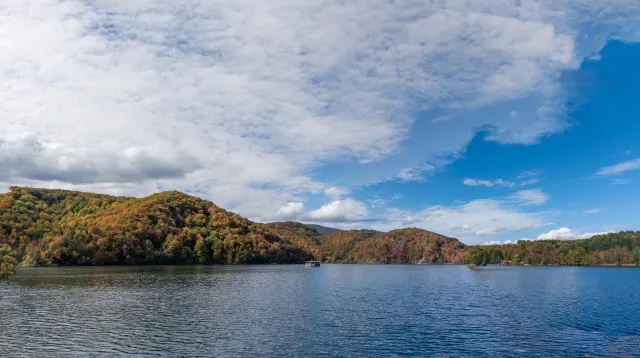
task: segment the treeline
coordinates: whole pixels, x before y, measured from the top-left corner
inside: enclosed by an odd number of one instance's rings
[[[587,266],[610,265],[640,265],[640,232],[625,231],[596,236],[588,239],[565,241],[553,240],[519,241],[515,244],[501,245],[473,246],[469,248],[465,261],[471,264],[478,265],[499,264],[505,261],[517,264],[542,265],[570,265]]]
[[[315,228],[296,222],[283,222],[268,224],[255,223],[218,207],[210,202],[177,192],[165,192],[138,199],[69,191],[12,187],[10,192],[0,195],[0,277],[14,276],[18,266],[67,265],[176,264],[216,264],[299,263],[312,259],[333,263],[421,263],[430,264],[453,263],[469,263],[477,265],[499,264],[505,261],[535,265],[637,265],[640,261],[640,232],[626,232],[598,236],[587,240],[565,241],[520,241],[515,244],[496,246],[468,246],[455,239],[421,229],[411,228],[382,232],[371,230],[338,231],[328,234],[318,232]]]

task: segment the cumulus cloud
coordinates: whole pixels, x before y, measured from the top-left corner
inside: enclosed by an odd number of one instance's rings
[[[432,152],[449,153],[467,144],[470,133],[483,126],[490,128],[488,139],[504,143],[531,144],[544,135],[564,130],[563,107],[554,105],[554,99],[563,97],[559,76],[562,70],[577,68],[581,58],[574,39],[583,22],[613,22],[624,16],[632,18],[638,14],[619,5],[625,1],[583,1],[579,7],[570,1],[486,2],[454,0],[446,4],[417,2],[330,1],[319,3],[298,0],[205,2],[193,0],[100,0],[92,1],[4,1],[0,6],[0,97],[3,101],[0,122],[3,174],[0,185],[21,184],[129,192],[140,195],[155,187],[191,191],[255,219],[313,193],[321,193],[327,186],[309,172],[321,164],[339,160],[376,161],[398,151],[400,142],[408,137],[415,112],[437,108],[456,113],[535,95],[545,104],[533,115],[476,120],[454,115],[456,141],[444,140]],[[410,170],[405,176],[412,180],[418,176]]]
[[[552,230],[546,233],[541,234],[532,240],[565,240],[587,239],[597,235],[607,234],[608,232],[580,233],[575,232],[568,228],[564,227],[556,230]],[[525,240],[530,240],[532,239],[522,239]]]
[[[334,199],[338,199],[347,196],[350,192],[348,189],[344,188],[333,187],[329,187],[324,190],[324,195]]]
[[[542,205],[550,199],[550,196],[539,189],[531,189],[527,190],[522,190],[515,193],[509,197],[509,199],[521,205]]]
[[[305,212],[305,207],[304,203],[300,202],[290,202],[278,209],[277,213],[277,217],[287,220],[291,220],[296,219],[302,216]]]
[[[495,180],[480,180],[468,178],[466,178],[463,182],[464,185],[471,186],[484,186],[489,187],[500,186],[511,187],[515,185],[515,183],[507,181],[504,181],[504,180],[500,178]]]
[[[604,167],[599,170],[596,174],[602,176],[620,175],[628,171],[636,170],[640,169],[640,158],[630,160],[619,163],[612,166]]]
[[[495,240],[485,242],[483,245],[493,245],[514,244],[520,241],[551,240],[571,240],[586,239],[590,238],[594,236],[607,234],[612,232],[610,231],[603,232],[581,233],[575,232],[568,228],[564,227],[556,230],[550,230],[549,232],[541,234],[535,238],[524,238],[517,240],[506,240],[502,242]]]
[[[55,181],[74,184],[111,183],[139,183],[149,180],[178,179],[201,168],[198,159],[185,153],[176,152],[165,153],[147,148],[133,147],[126,148],[120,152],[109,152],[80,148],[66,148],[53,143],[43,143],[36,134],[26,134],[11,138],[0,138],[0,165],[3,169],[0,173],[0,180]]]
[[[366,220],[369,213],[365,203],[349,198],[340,200],[336,200],[323,206],[316,210],[312,211],[307,215],[309,220],[328,222],[338,222],[361,221]]]

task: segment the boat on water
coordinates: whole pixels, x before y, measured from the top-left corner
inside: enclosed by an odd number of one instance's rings
[[[305,267],[318,267],[320,266],[320,262],[318,261],[306,261],[305,263]]]

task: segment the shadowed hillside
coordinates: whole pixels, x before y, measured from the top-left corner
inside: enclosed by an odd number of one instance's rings
[[[314,224],[304,224],[313,229],[320,234],[330,234],[343,231],[343,230]]]

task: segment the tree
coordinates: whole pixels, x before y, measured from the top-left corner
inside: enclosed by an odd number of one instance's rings
[[[17,274],[18,268],[18,260],[14,257],[15,253],[11,248],[11,247],[5,244],[6,245],[0,245],[0,279],[7,278],[13,278]]]
[[[210,258],[209,251],[210,251],[208,246],[204,239],[201,237],[199,237],[196,242],[194,249],[194,251],[197,257],[198,262],[201,263],[207,263],[210,261],[209,256]]]

